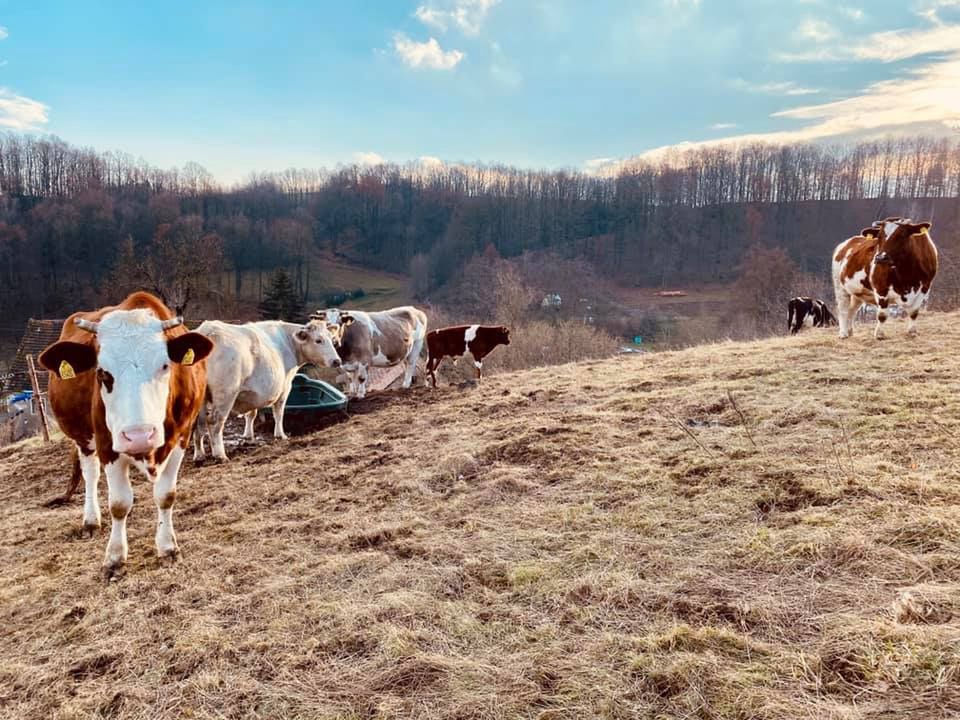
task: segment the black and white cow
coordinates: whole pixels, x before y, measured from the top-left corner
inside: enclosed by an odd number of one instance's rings
[[[837,321],[823,301],[807,297],[795,297],[789,301],[788,310],[788,328],[791,334],[797,334],[802,327],[823,327],[835,325]]]

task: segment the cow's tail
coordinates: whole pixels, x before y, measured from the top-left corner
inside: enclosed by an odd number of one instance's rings
[[[69,502],[79,486],[82,479],[82,473],[79,455],[79,450],[76,445],[73,445],[71,452],[72,469],[71,476],[64,494],[54,498],[43,504],[47,507],[57,507],[65,504]]]

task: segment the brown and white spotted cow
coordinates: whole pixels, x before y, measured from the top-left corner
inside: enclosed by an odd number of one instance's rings
[[[161,559],[176,559],[179,550],[171,518],[178,475],[193,424],[203,404],[206,382],[205,359],[214,346],[205,336],[189,331],[158,298],[140,291],[127,297],[121,304],[95,311],[74,313],[63,326],[59,341],[45,349],[38,359],[50,371],[49,402],[62,431],[76,445],[85,486],[83,530],[91,535],[101,525],[98,489],[101,463],[105,468],[112,525],[103,568],[109,577],[122,569],[127,557],[126,520],[134,499],[128,470],[138,467],[153,483],[153,493],[158,511],[156,550]]]
[[[459,325],[432,331],[427,334],[427,343],[429,354],[427,365],[427,371],[431,379],[433,387],[436,387],[436,372],[444,357],[449,356],[455,359],[464,356],[469,352],[473,358],[478,382],[482,378],[482,360],[499,345],[510,345],[509,329],[504,326]]]
[[[342,363],[341,367],[350,379],[349,393],[362,399],[366,392],[367,370],[370,366],[385,367],[403,363],[405,367],[403,387],[410,388],[426,335],[427,317],[423,312],[413,306],[403,306],[380,312],[367,312],[352,310],[328,309],[315,312],[310,319],[324,321],[334,338]]]
[[[878,305],[877,320],[874,336],[879,339],[884,337],[883,327],[891,304],[899,305],[909,317],[907,333],[912,336],[916,334],[916,320],[923,303],[927,298],[938,267],[938,253],[930,235],[931,222],[917,223],[905,218],[893,217],[875,223],[837,246],[833,255],[833,276],[841,338],[849,337],[852,332],[855,313],[863,302]]]

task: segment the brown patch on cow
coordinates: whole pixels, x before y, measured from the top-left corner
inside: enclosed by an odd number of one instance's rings
[[[132,506],[115,503],[111,503],[109,507],[111,517],[116,520],[122,520],[126,518]]]
[[[165,495],[161,498],[157,504],[159,509],[164,510],[170,509],[174,505],[176,497],[176,490],[171,490]]]

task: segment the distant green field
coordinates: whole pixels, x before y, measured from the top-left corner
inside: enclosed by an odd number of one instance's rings
[[[315,257],[310,260],[308,306],[323,306],[325,297],[330,294],[361,289],[366,293],[364,297],[348,301],[345,306],[359,309],[372,310],[404,304],[411,302],[408,279],[404,276],[361,267],[322,257]],[[242,272],[239,293],[235,293],[235,279],[233,271],[222,273],[219,280],[219,290],[225,297],[234,297],[238,294],[242,300],[259,302],[261,285],[266,288],[272,275],[272,271],[265,271],[261,274],[255,271]]]

